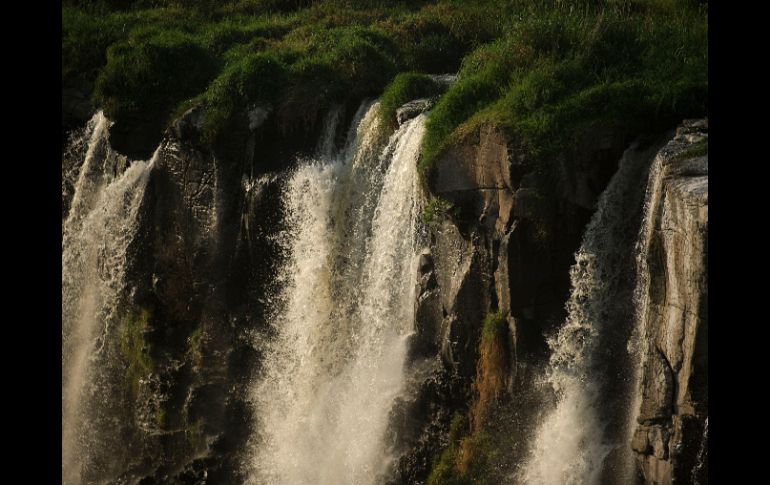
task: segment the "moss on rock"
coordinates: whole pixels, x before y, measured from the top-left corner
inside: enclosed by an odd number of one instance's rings
[[[149,328],[151,316],[149,310],[142,308],[128,310],[121,322],[119,331],[120,343],[120,349],[127,366],[126,375],[130,392],[135,396],[139,393],[139,381],[153,372],[155,367],[150,352],[150,347],[145,338],[145,333]]]

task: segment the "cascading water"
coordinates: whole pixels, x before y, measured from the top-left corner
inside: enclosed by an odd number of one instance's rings
[[[618,170],[601,196],[595,213],[588,225],[571,271],[572,292],[567,305],[568,317],[556,335],[548,340],[552,353],[546,377],[547,384],[556,392],[556,407],[545,417],[532,441],[530,458],[519,480],[529,485],[594,485],[600,483],[632,483],[633,464],[629,446],[630,434],[629,417],[636,369],[633,340],[636,335],[634,312],[634,254],[647,173],[656,147],[650,147],[642,151],[628,149],[620,162]]]
[[[377,132],[378,103],[359,110],[345,148],[336,155],[322,142],[321,158],[300,164],[290,179],[284,195],[288,226],[281,238],[288,257],[281,276],[283,290],[272,325],[274,332],[264,353],[263,366],[254,387],[257,430],[250,464],[250,483],[281,484],[366,484],[382,482],[395,458],[385,438],[392,406],[404,389],[407,340],[413,329],[414,294],[418,248],[416,163],[424,127],[424,114],[403,124],[382,149]]]
[[[109,407],[118,398],[107,375],[114,360],[110,354],[110,337],[116,324],[119,302],[123,291],[128,249],[136,230],[136,220],[153,162],[133,162],[121,173],[119,164],[126,164],[126,160],[113,152],[109,145],[108,135],[109,121],[99,112],[89,123],[90,140],[76,185],[69,214],[65,222],[62,249],[62,470],[64,484],[101,483],[119,473],[121,462],[107,451],[120,441],[117,421]]]

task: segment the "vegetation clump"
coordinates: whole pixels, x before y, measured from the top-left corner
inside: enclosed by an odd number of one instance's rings
[[[434,463],[428,481],[428,485],[464,485],[488,483],[502,478],[499,473],[505,473],[505,459],[504,452],[511,449],[509,441],[514,439],[504,425],[507,420],[489,419],[499,414],[510,373],[510,353],[508,324],[501,311],[485,316],[482,326],[475,386],[477,396],[470,409],[467,421],[459,413],[454,416],[450,427],[449,444]],[[495,427],[490,424],[494,422],[504,423]]]
[[[125,40],[111,45],[107,50],[107,61],[96,81],[95,95],[102,100],[103,109],[115,119],[125,120],[152,117],[162,120],[178,103],[197,94],[209,84],[217,70],[217,61],[194,36],[179,30],[167,30],[160,32],[139,32]]]
[[[434,462],[429,476],[427,482],[428,485],[464,485],[468,482],[456,472],[456,464],[459,451],[460,442],[464,433],[465,421],[461,413],[455,413],[452,418],[449,431],[449,441],[448,445]]]
[[[189,336],[187,339],[187,345],[186,356],[191,359],[194,365],[199,366],[202,364],[203,356],[201,347],[204,336],[202,327],[197,327]]]
[[[454,215],[456,211],[453,208],[450,202],[440,197],[436,196],[431,199],[425,206],[421,215],[421,220],[426,226],[437,222],[449,216]]]
[[[508,338],[509,332],[508,323],[501,311],[485,316],[482,328],[481,341],[479,347],[479,360],[477,366],[476,386],[479,393],[478,405],[474,415],[474,426],[480,426],[483,420],[483,413],[489,403],[499,400],[506,388],[506,382],[509,372],[509,356],[510,352]]]
[[[514,133],[531,163],[547,163],[567,152],[587,126],[611,126],[620,132],[634,133],[667,129],[688,117],[702,116],[707,111],[707,8],[692,2],[613,1],[574,2],[508,3],[518,13],[499,38],[481,46],[464,58],[458,80],[434,108],[426,129],[421,169],[428,170],[445,148],[486,122]]]
[[[480,15],[479,6],[464,6],[458,2],[350,1],[339,0],[319,1],[232,0],[223,2],[163,0],[90,2],[69,0],[63,6],[63,81],[86,89],[97,80],[92,96],[110,118],[119,123],[153,122],[162,127],[195,103],[206,103],[206,134],[209,142],[228,141],[224,136],[243,124],[245,111],[258,104],[270,104],[287,129],[309,120],[334,103],[359,102],[366,97],[378,96],[398,72],[443,73],[456,69],[463,54],[480,42],[491,38],[495,29],[489,15]],[[425,80],[412,79],[401,88],[426,87]],[[492,2],[484,2],[487,14]]]

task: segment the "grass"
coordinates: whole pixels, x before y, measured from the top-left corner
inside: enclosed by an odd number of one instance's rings
[[[155,123],[160,131],[186,108],[200,102],[208,105],[206,124],[207,140],[213,143],[232,141],[232,137],[221,138],[243,123],[247,106],[269,102],[285,131],[307,124],[333,103],[360,102],[362,98],[380,95],[398,73],[450,73],[458,67],[463,55],[480,43],[494,38],[500,27],[492,14],[494,1],[469,6],[455,1],[290,1],[262,0],[214,2],[205,1],[187,2],[167,0],[85,2],[70,0],[63,5],[62,77],[65,84],[79,86],[88,92],[95,83],[93,98],[111,119],[120,123]],[[413,79],[401,88],[426,87]]]
[[[420,166],[423,172],[428,171],[447,147],[473,132],[482,124],[493,124],[514,134],[531,164],[546,163],[566,153],[587,126],[605,125],[629,133],[670,128],[685,118],[703,116],[707,111],[707,10],[690,2],[545,2],[527,7],[519,5],[520,14],[499,38],[478,48],[464,59],[458,80],[434,108],[427,126]]]
[[[310,124],[331,105],[383,94],[383,117],[391,116],[398,103],[412,96],[437,95],[423,74],[459,71],[459,80],[439,99],[428,121],[420,163],[421,172],[429,170],[444,150],[484,124],[494,124],[514,134],[529,162],[540,166],[564,155],[588,127],[606,125],[627,133],[671,127],[683,118],[704,116],[707,112],[707,5],[693,0],[575,0],[528,2],[520,0],[452,1],[245,0],[224,2],[163,0],[87,2],[70,0],[63,6],[62,73],[64,85],[94,85],[94,99],[114,121],[155,123],[160,131],[186,108],[200,102],[208,105],[206,124],[208,141],[227,143],[240,135],[248,106],[270,104],[285,131]]]

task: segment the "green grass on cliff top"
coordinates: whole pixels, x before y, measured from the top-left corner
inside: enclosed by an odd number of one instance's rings
[[[63,84],[93,89],[93,97],[111,119],[128,123],[162,119],[165,123],[194,102],[203,101],[209,104],[207,130],[212,139],[231,128],[234,119],[250,106],[270,104],[286,127],[298,126],[333,104],[381,95],[387,84],[400,72],[441,73],[456,71],[464,54],[499,35],[493,14],[494,2],[480,2],[469,7],[460,2],[380,1],[241,1],[219,2],[194,1],[82,2],[70,0],[63,7]]]
[[[437,104],[429,118],[420,169],[427,170],[448,145],[471,133],[482,123],[491,123],[510,132],[518,145],[533,160],[551,158],[568,148],[587,126],[607,125],[630,133],[671,128],[684,118],[705,116],[707,112],[708,69],[707,8],[695,2],[565,2],[518,8],[512,22],[499,38],[476,49],[463,59],[458,81]]]
[[[459,80],[442,96],[429,117],[420,164],[427,171],[446,147],[470,134],[482,123],[491,123],[509,132],[531,160],[550,158],[570,145],[586,126],[607,125],[630,131],[670,128],[683,118],[706,116],[708,83],[707,4],[693,0],[483,0],[479,2],[371,0],[235,0],[218,2],[211,0],[65,0],[63,9],[62,84],[93,91],[93,97],[111,119],[128,123],[156,120],[160,129],[187,107],[201,101],[208,104],[206,130],[212,142],[242,123],[248,106],[270,104],[284,127],[302,126],[333,104],[384,94],[390,110],[414,91],[429,91],[418,74],[459,72]]]

